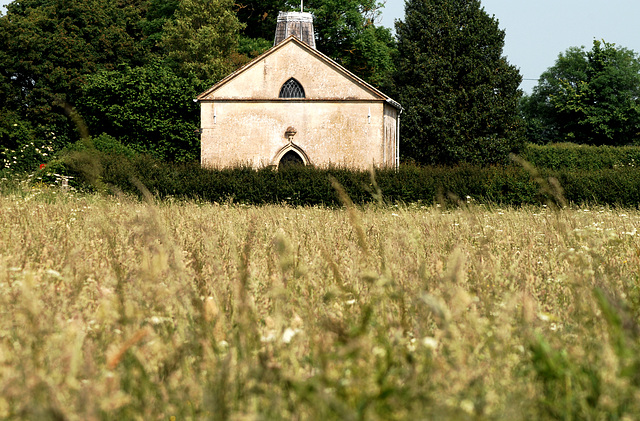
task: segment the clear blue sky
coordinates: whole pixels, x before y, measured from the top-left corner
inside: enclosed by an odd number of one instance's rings
[[[506,31],[504,54],[510,63],[517,66],[525,79],[537,79],[543,71],[554,64],[558,54],[573,46],[585,46],[590,49],[594,39],[603,39],[608,42],[640,52],[640,32],[637,28],[640,21],[640,0],[482,0],[482,4],[489,15],[493,15],[499,22],[499,26]],[[394,28],[394,19],[404,19],[404,0],[387,0],[383,12],[381,24],[390,28]],[[525,80],[521,86],[528,94],[536,84],[536,80]],[[0,0],[0,5],[8,4],[11,0]]]

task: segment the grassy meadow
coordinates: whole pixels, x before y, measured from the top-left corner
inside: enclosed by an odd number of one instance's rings
[[[463,419],[488,420],[633,420],[640,415],[640,211],[611,208],[493,208],[470,203],[449,209],[436,206],[347,206],[340,208],[265,206],[146,200],[67,193],[45,189],[6,191],[0,198],[0,419],[67,420],[324,420]]]

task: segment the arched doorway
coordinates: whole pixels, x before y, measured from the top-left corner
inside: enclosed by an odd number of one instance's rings
[[[305,152],[298,146],[292,143],[289,143],[281,148],[275,155],[271,163],[275,168],[294,166],[304,166],[313,165],[313,163]]]
[[[297,153],[293,150],[290,150],[284,154],[280,160],[278,166],[281,167],[304,166],[305,164],[303,158]]]

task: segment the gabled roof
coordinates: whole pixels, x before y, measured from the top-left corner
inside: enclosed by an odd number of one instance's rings
[[[375,98],[385,101],[397,109],[402,109],[399,103],[395,101],[348,70],[324,54],[306,44],[294,36],[291,36],[282,42],[276,45],[261,55],[229,75],[221,80],[213,86],[196,97],[196,101],[205,101],[213,99],[208,97],[217,90],[231,82],[239,76],[270,56],[275,54],[292,42],[313,56],[333,69],[347,79],[361,88],[366,91]]]

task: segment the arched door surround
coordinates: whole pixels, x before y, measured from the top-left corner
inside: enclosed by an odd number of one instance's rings
[[[279,166],[283,164],[283,159],[285,164],[289,164],[296,163],[296,161],[298,165],[313,165],[311,161],[305,152],[299,147],[293,143],[289,143],[278,151],[275,156],[271,164],[279,167]]]

